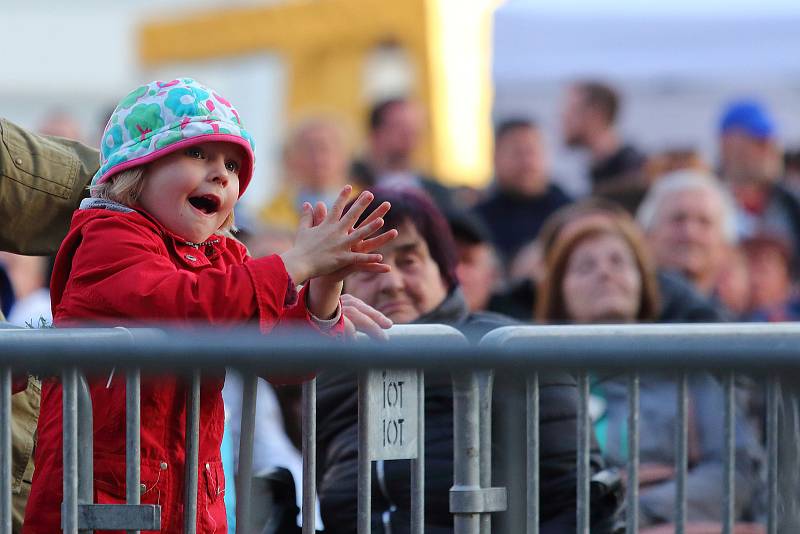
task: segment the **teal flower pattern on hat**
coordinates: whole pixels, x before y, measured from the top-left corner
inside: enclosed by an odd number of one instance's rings
[[[177,87],[168,91],[165,106],[171,110],[177,116],[188,116],[195,115],[201,112],[198,108],[208,99],[209,93],[198,88]]]
[[[155,148],[159,149],[170,145],[174,143],[183,139],[183,135],[179,132],[172,132],[167,135],[156,141]]]
[[[143,86],[136,89],[130,93],[120,102],[119,107],[124,109],[129,108],[142,96],[147,92],[148,88],[147,86]]]
[[[156,131],[164,126],[161,107],[157,104],[139,104],[134,107],[126,118],[124,123],[130,137],[133,138],[140,137],[141,140],[145,140]]]
[[[123,132],[121,127],[117,124],[107,127],[107,128],[104,134],[101,149],[103,156],[106,157],[117,147],[121,145],[123,141]]]
[[[146,164],[162,156],[191,144],[210,141],[221,141],[235,143],[244,148],[246,157],[239,174],[240,196],[244,191],[253,173],[255,143],[243,126],[238,113],[230,102],[211,89],[190,78],[179,78],[168,81],[155,81],[137,88],[124,97],[111,116],[101,139],[101,165],[92,181],[92,185],[102,183],[121,171]]]

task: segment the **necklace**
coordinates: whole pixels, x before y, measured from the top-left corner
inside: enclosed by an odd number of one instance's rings
[[[195,243],[190,241],[184,241],[184,244],[187,245],[191,246],[197,249],[198,249],[202,246],[206,246],[216,244],[220,242],[220,240],[218,239],[210,239],[199,243]]]

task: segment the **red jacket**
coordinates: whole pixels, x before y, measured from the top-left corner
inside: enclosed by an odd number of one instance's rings
[[[75,213],[70,230],[57,255],[51,287],[54,322],[59,327],[89,322],[113,325],[131,325],[170,321],[182,324],[201,320],[217,325],[231,325],[257,319],[263,333],[289,320],[314,324],[304,304],[305,294],[299,296],[279,256],[249,259],[243,246],[234,240],[215,235],[212,243],[196,247],[173,235],[144,213],[133,211],[125,213],[106,209],[85,209]],[[184,484],[186,382],[173,376],[143,377],[141,395],[141,503],[161,505],[162,533],[182,533]],[[111,364],[108,369],[97,370],[89,379],[94,415],[94,495],[96,503],[125,503],[125,373],[117,372],[110,381]],[[49,534],[60,531],[60,505],[62,498],[62,390],[56,378],[44,382],[32,489],[26,510],[24,533]],[[223,376],[204,376],[201,388],[198,507],[197,530],[202,533],[227,533],[224,499],[225,483],[219,450],[224,428],[224,411],[221,393]],[[342,333],[341,320],[332,332]]]

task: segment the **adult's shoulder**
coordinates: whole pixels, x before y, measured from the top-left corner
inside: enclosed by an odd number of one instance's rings
[[[441,183],[434,177],[422,174],[418,175],[419,182],[422,188],[431,198],[437,206],[444,212],[448,212],[461,208],[460,204],[455,195],[455,190]]]
[[[774,184],[773,193],[781,198],[787,202],[790,202],[796,205],[800,205],[800,191],[791,188],[779,182]]]
[[[479,312],[471,312],[461,324],[456,327],[464,334],[471,343],[476,344],[489,332],[497,328],[508,326],[515,326],[524,324],[513,318],[499,313],[486,311]]]
[[[800,191],[792,189],[780,183],[774,184],[772,195],[775,200],[787,210],[792,220],[792,223],[795,227],[800,228]]]
[[[359,188],[363,189],[371,187],[375,185],[375,175],[369,163],[364,159],[355,159],[351,161],[349,171],[351,178]]]
[[[561,186],[551,181],[548,187],[548,193],[547,193],[550,198],[563,204],[570,203],[574,201],[573,197],[566,192]]]
[[[681,322],[697,323],[702,322],[725,322],[730,320],[729,313],[718,304],[702,294],[688,281],[681,275],[677,273],[659,270],[657,276],[662,304],[658,322],[672,323]]]
[[[500,313],[505,316],[509,316],[519,321],[528,321],[532,319],[534,307],[536,299],[536,285],[529,277],[512,282],[505,290],[493,294],[489,302],[489,310]]]
[[[496,190],[489,190],[486,195],[476,203],[472,208],[473,211],[481,215],[485,215],[486,213],[490,211],[500,202],[500,198]]]

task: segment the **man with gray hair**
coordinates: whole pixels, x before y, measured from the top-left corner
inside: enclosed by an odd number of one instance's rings
[[[711,295],[725,259],[728,247],[736,243],[736,231],[735,208],[729,195],[714,176],[700,171],[683,170],[667,174],[657,181],[648,192],[638,210],[637,219],[647,236],[655,262],[660,269],[680,272],[704,294]]]

